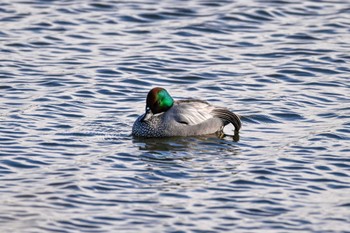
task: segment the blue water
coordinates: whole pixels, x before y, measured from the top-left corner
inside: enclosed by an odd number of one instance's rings
[[[0,232],[225,232],[350,232],[350,7],[349,1],[246,1],[204,0],[182,1],[69,1],[16,0],[0,2]],[[137,139],[130,136],[132,125],[137,116],[143,113],[147,92],[154,86],[163,86],[175,99],[200,98],[213,104],[227,107],[242,116],[243,125],[238,143],[228,137],[219,140],[215,135],[185,138],[151,139]],[[230,133],[234,129],[230,125],[224,131]]]

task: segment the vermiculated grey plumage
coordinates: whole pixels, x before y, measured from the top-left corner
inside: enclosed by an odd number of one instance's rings
[[[237,131],[241,128],[241,123],[239,117],[225,108],[211,105],[207,102],[200,100],[188,100],[175,101],[173,106],[168,110],[164,112],[156,114],[150,117],[150,119],[146,121],[142,121],[144,115],[140,116],[134,123],[131,135],[145,137],[157,137],[180,136],[193,136],[198,135],[213,134],[221,130],[227,124],[232,123]]]

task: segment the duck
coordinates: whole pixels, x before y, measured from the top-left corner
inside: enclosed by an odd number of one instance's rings
[[[239,116],[226,108],[212,105],[205,101],[197,99],[175,100],[170,95],[167,90],[161,87],[155,87],[149,91],[147,95],[145,113],[139,116],[134,123],[132,129],[132,135],[138,137],[155,138],[181,136],[194,136],[214,134],[219,132],[223,132],[223,128],[230,123],[234,126],[236,135],[241,128],[241,121]]]

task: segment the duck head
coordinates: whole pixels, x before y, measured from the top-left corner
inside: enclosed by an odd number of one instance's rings
[[[142,121],[146,121],[150,119],[154,114],[165,112],[171,108],[173,106],[174,102],[173,98],[170,95],[164,88],[156,87],[149,91],[146,101],[146,112],[141,120]]]

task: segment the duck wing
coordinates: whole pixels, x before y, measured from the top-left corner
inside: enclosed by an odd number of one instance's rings
[[[240,117],[236,114],[232,112],[225,108],[218,108],[220,107],[216,108],[212,111],[213,115],[223,120],[225,126],[226,125],[230,123],[235,127],[235,131],[239,131],[241,127],[241,122]]]
[[[219,107],[211,105],[207,102],[200,100],[195,100],[189,99],[191,100],[181,100],[176,102],[172,109],[172,115],[175,120],[176,121],[182,124],[191,125],[195,125],[200,124],[206,121],[215,117],[221,119],[224,126],[230,123],[234,126],[236,131],[239,131],[241,127],[241,122],[239,116],[236,114],[223,107]]]
[[[175,105],[172,107],[171,112],[172,116],[175,120],[176,121],[182,124],[191,125],[196,125],[202,123],[207,120],[208,120],[214,117],[211,113],[213,111],[214,107],[208,103],[204,101],[200,100],[194,100],[190,99],[192,100],[182,100],[176,101]]]

